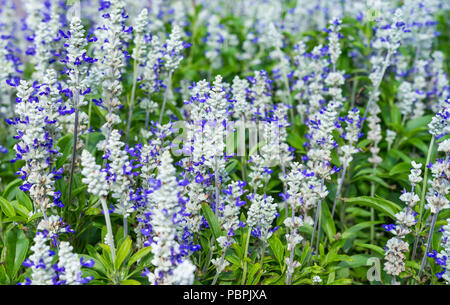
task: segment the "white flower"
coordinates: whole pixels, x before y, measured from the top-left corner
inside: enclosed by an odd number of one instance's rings
[[[106,172],[100,170],[101,166],[96,164],[95,159],[87,150],[83,150],[81,155],[82,165],[83,168],[81,173],[85,177],[81,179],[83,183],[88,185],[88,192],[95,195],[100,196],[107,196],[108,192],[108,185],[106,182]]]
[[[443,232],[441,240],[441,244],[442,250],[438,252],[435,258],[435,259],[437,263],[439,259],[440,264],[443,269],[441,276],[446,282],[446,284],[450,284],[450,258],[449,260],[450,254],[450,219],[447,219],[447,224],[443,226]]]
[[[182,32],[180,27],[175,24],[172,29],[172,31],[166,43],[166,48],[164,57],[165,61],[165,69],[170,72],[174,72],[178,67],[180,63],[183,58],[182,52],[183,48],[183,43],[181,39]]]
[[[414,193],[410,192],[405,192],[400,196],[400,200],[404,201],[406,203],[410,206],[414,206],[416,203],[420,201],[420,199],[418,195]]]
[[[233,80],[232,89],[233,97],[234,101],[233,108],[233,116],[236,118],[240,118],[246,115],[250,112],[250,104],[246,98],[247,94],[246,90],[248,89],[249,85],[247,79],[241,79],[236,75]]]
[[[409,247],[408,243],[397,237],[392,237],[394,238],[389,239],[386,246],[387,248],[385,255],[386,261],[384,265],[384,269],[388,275],[389,274],[395,276],[399,275],[401,272],[405,270],[405,259],[406,257],[404,253],[405,252],[409,251]]]
[[[211,263],[215,266],[218,273],[224,272],[223,271],[226,267],[230,265],[230,263],[224,259],[219,259],[215,258],[211,260]]]
[[[396,132],[388,129],[386,131],[386,135],[385,139],[389,146],[389,148],[392,144],[396,137]]]
[[[438,151],[442,151],[446,153],[448,156],[450,153],[450,139],[447,139],[443,141],[438,144]]]
[[[56,215],[51,215],[46,219],[42,219],[39,223],[37,227],[37,230],[47,230],[49,235],[52,236],[56,235],[61,232],[66,232],[66,230],[61,229],[65,229],[64,224],[62,221],[62,218]]]
[[[411,173],[408,177],[411,184],[414,185],[420,183],[422,180],[421,174],[421,170],[422,164],[418,163],[417,163],[413,160],[411,164],[412,164],[413,168],[411,169]]]
[[[172,159],[169,151],[164,151],[161,157],[160,164],[158,167],[158,188],[150,194],[150,200],[154,203],[151,220],[153,242],[151,246],[151,251],[154,255],[151,262],[155,267],[154,271],[147,273],[147,275],[151,284],[174,284],[175,280],[183,282],[193,279],[190,275],[184,278],[178,273],[178,278],[171,277],[170,273],[178,268],[179,264],[173,260],[173,257],[180,254],[180,237],[178,231],[182,231],[183,225],[180,213],[181,209],[179,202],[178,195],[181,190],[175,178],[175,169],[172,164]],[[178,272],[188,269],[192,269],[192,265],[184,264]]]
[[[253,234],[262,240],[262,241],[266,241],[272,234],[271,229],[273,220],[275,219],[277,211],[277,204],[273,202],[273,198],[270,196],[263,196],[258,194],[254,194],[252,200],[251,198],[252,203],[249,209],[248,214],[247,224],[250,229],[251,227]]]
[[[447,195],[450,191],[450,183],[448,179],[450,173],[448,161],[448,157],[444,160],[437,160],[431,167],[431,172],[433,177],[431,181],[431,187],[429,187],[426,196],[426,202],[427,200],[426,208],[429,208],[433,214],[438,213],[443,209],[449,208],[449,200],[447,199]]]
[[[145,7],[137,17],[133,28],[135,33],[134,42],[135,46],[133,50],[132,57],[136,62],[138,66],[142,65],[145,61],[146,51],[147,47],[146,38],[145,36],[149,34],[148,25],[149,21],[148,16],[148,11]]]
[[[47,243],[49,239],[47,235],[39,231],[34,238],[34,245],[29,249],[34,253],[28,258],[32,263],[32,270],[31,277],[33,285],[53,285],[53,279],[56,274],[54,270],[51,266],[52,258],[49,254],[50,248]]]
[[[174,284],[183,285],[191,285],[194,283],[195,275],[195,271],[196,267],[189,260],[185,260],[175,268],[173,272],[173,282]]]
[[[77,254],[72,252],[73,248],[68,242],[61,242],[60,245],[58,255],[59,258],[58,265],[59,268],[64,268],[64,271],[60,274],[59,278],[67,285],[78,285],[82,283],[80,283],[81,277],[81,264]]]
[[[405,227],[409,227],[413,226],[416,222],[415,217],[405,209],[405,210],[402,211],[396,214],[395,215],[397,222],[397,224],[401,225]]]
[[[333,65],[334,69],[336,64],[337,60],[341,53],[341,50],[339,42],[339,32],[341,29],[341,20],[336,19],[331,22],[330,21],[329,30],[329,50],[331,61]],[[344,84],[343,83],[343,78],[342,80],[342,84],[338,84],[340,85]]]

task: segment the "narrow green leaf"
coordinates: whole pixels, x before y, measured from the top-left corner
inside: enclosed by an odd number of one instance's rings
[[[205,216],[209,225],[212,229],[214,235],[216,239],[224,234],[221,231],[219,223],[214,213],[209,205],[205,203],[202,204],[202,209]]]
[[[426,115],[408,121],[405,128],[407,132],[410,132],[414,130],[415,129],[425,127],[426,129],[428,128],[427,126],[431,120],[433,116],[431,115]]]
[[[365,222],[359,223],[351,227],[344,231],[344,232],[342,235],[342,239],[346,239],[352,237],[358,233],[356,232],[358,232],[366,228],[368,228],[372,226],[372,225],[376,225],[382,223],[382,221],[369,221]]]
[[[426,155],[428,151],[428,145],[426,144],[420,139],[416,137],[415,138],[411,138],[407,140],[407,142],[419,149]]]
[[[19,202],[15,200],[16,201],[11,202],[16,212],[25,218],[26,221],[28,219],[28,215],[30,212],[26,207],[20,204],[19,203]]]
[[[410,164],[412,160],[411,158],[401,151],[391,148],[391,150],[387,153],[401,159],[405,162],[406,162]]]
[[[56,168],[60,168],[67,160],[72,152],[73,134],[70,133],[59,139],[58,143],[57,141],[57,146],[61,149],[62,155],[58,159],[55,166]],[[93,108],[97,108],[99,107],[95,107]]]
[[[385,250],[382,248],[376,245],[361,243],[355,243],[355,247],[356,246],[369,249],[374,251],[383,256],[385,255]]]
[[[11,182],[6,186],[4,191],[2,197],[6,198],[7,200],[11,200],[15,197],[15,193],[19,190],[18,187],[19,186],[23,183],[22,179],[18,178],[19,179],[14,180]]]
[[[366,180],[375,182],[387,188],[391,188],[391,186],[384,181],[384,180],[379,177],[372,175],[363,175],[365,176],[361,176],[352,180],[351,182],[354,183],[361,180]]]
[[[125,259],[128,255],[130,253],[131,249],[132,242],[130,237],[128,235],[127,237],[120,247],[117,253],[115,261],[115,266],[116,270],[120,269],[121,266]]]
[[[141,285],[141,283],[135,280],[129,279],[128,280],[124,280],[119,283],[122,285]]]
[[[17,215],[13,206],[9,201],[2,197],[0,197],[0,202],[1,208],[3,212],[7,217],[11,218]]]
[[[374,208],[375,209],[386,214],[393,219],[395,219],[395,214],[399,212],[401,209],[397,204],[388,200],[380,198],[375,198],[368,196],[359,196],[361,197],[347,198],[342,199],[349,204],[355,204]]]
[[[349,285],[353,283],[353,280],[351,279],[339,279],[334,281],[330,283],[328,284],[330,285]]]
[[[321,206],[322,213],[321,218],[322,216],[321,226],[330,241],[334,241],[334,237],[336,234],[336,229],[334,221],[331,216],[331,213],[328,206],[324,201]]]
[[[32,211],[33,209],[33,205],[31,200],[27,195],[26,193],[20,190],[19,189],[16,193],[16,198],[18,202],[22,205],[27,208],[28,211]]]
[[[25,260],[29,245],[29,242],[25,235],[23,231],[18,229],[15,229],[8,232],[5,243],[7,248],[5,260],[6,270],[9,276],[9,278],[13,280],[22,265],[23,261]]]
[[[271,248],[279,264],[282,265],[284,264],[284,252],[285,250],[283,245],[276,235],[272,235],[268,240],[270,248]]]
[[[401,162],[397,164],[389,171],[389,175],[392,176],[401,173],[410,173],[411,163],[405,162]]]
[[[262,266],[261,265],[260,263],[255,263],[257,264],[253,264],[249,269],[246,284],[248,285],[252,283],[254,279],[255,274],[260,270]]]
[[[136,262],[141,259],[149,253],[150,253],[151,249],[151,247],[146,247],[137,251],[130,259],[128,263],[128,268],[130,267]]]

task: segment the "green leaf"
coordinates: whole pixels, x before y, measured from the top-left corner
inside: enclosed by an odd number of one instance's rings
[[[128,280],[124,280],[119,283],[122,285],[141,285],[141,283],[135,280],[129,279]]]
[[[393,219],[395,219],[395,214],[399,212],[401,209],[397,204],[388,200],[380,198],[375,198],[368,196],[359,196],[361,197],[347,198],[342,199],[350,204],[355,204],[370,207],[375,209],[386,214]]]
[[[345,261],[340,263],[339,265],[345,267],[355,268],[365,266],[367,266],[367,260],[372,256],[365,254],[358,254],[351,256],[351,261]]]
[[[209,225],[212,229],[214,235],[216,239],[224,234],[221,231],[219,223],[214,213],[209,205],[205,203],[202,204],[202,209],[205,216]]]
[[[408,121],[405,128],[407,132],[410,132],[415,129],[419,128],[423,128],[428,129],[427,125],[429,124],[433,116],[431,115],[425,115],[427,116],[422,116]]]
[[[145,256],[151,251],[151,247],[146,247],[137,251],[130,259],[127,265],[129,269],[135,262],[136,262]]]
[[[392,124],[399,125],[401,125],[401,114],[398,108],[395,104],[391,104],[390,107],[390,112],[391,116]]]
[[[235,159],[233,159],[228,165],[227,163],[226,170],[229,174],[233,169],[237,167],[238,164],[239,166],[239,161]]]
[[[351,182],[354,183],[360,180],[365,180],[372,181],[381,185],[387,188],[391,188],[391,186],[384,181],[384,180],[379,177],[372,175],[363,175],[365,176],[361,176],[352,180]]]
[[[128,235],[127,237],[120,247],[117,253],[114,265],[115,265],[116,270],[120,269],[121,266],[125,259],[128,255],[130,253],[131,249],[132,242],[130,237]]]
[[[359,148],[363,148],[365,149],[367,145],[368,145],[373,142],[371,141],[373,140],[366,139],[361,140],[363,141],[359,141],[357,147]]]
[[[353,280],[351,279],[340,279],[336,280],[328,284],[329,285],[349,285],[353,283]]]
[[[376,225],[382,223],[382,221],[369,221],[365,222],[359,223],[355,225],[344,231],[344,232],[342,235],[342,239],[346,239],[354,236],[358,232],[364,229],[373,226],[371,225]]]
[[[252,283],[255,275],[259,270],[260,272],[261,267],[262,267],[260,263],[256,263],[249,268],[248,275],[246,283],[248,285]]]
[[[9,201],[2,197],[0,197],[0,202],[1,208],[3,212],[7,217],[11,218],[17,215],[13,206]]]
[[[283,245],[276,235],[272,235],[268,240],[270,247],[272,250],[276,258],[280,265],[283,265],[284,263],[284,252],[285,250]]]
[[[72,194],[73,197],[75,197],[86,190],[89,187],[86,185],[79,187],[74,190]]]
[[[43,213],[41,212],[39,212],[32,215],[32,216],[28,218],[27,223],[29,223],[35,220],[36,219],[43,217]]]
[[[26,237],[23,231],[18,229],[15,229],[8,232],[5,242],[6,246],[6,250],[5,267],[10,279],[14,279],[22,264],[26,257],[29,245],[29,241]]]
[[[410,172],[411,164],[412,163],[405,162],[401,162],[397,164],[389,171],[389,175],[392,176],[397,174],[402,173]]]
[[[166,101],[166,104],[167,108],[171,110],[174,114],[175,115],[180,119],[184,118],[183,117],[183,116],[180,112],[178,108],[171,103],[170,101]]]
[[[336,229],[334,221],[331,216],[331,213],[328,206],[324,201],[321,205],[322,214],[321,217],[323,217],[321,222],[321,226],[330,241],[334,241],[334,237],[336,234]]]
[[[28,211],[32,211],[33,209],[33,205],[31,200],[27,195],[26,193],[20,190],[18,190],[16,194],[16,198],[19,203],[23,206],[27,208]]]
[[[401,151],[391,148],[391,150],[387,153],[399,158],[401,158],[403,161],[408,163],[411,164],[412,159],[404,153]]]
[[[385,255],[385,250],[382,248],[378,246],[369,244],[361,243],[355,243],[355,247],[356,246],[369,249],[374,251],[383,256]]]
[[[104,259],[100,260],[90,255],[83,254],[79,256],[82,257],[86,260],[88,260],[92,259],[94,262],[95,263],[92,269],[97,271],[99,273],[106,275],[107,271],[104,263],[106,263],[106,261],[102,260]],[[91,247],[91,251],[90,251],[92,255],[99,256],[97,252],[95,250],[91,245],[88,245],[88,247]]]
[[[15,210],[19,214],[25,218],[26,221],[28,218],[28,214],[31,212],[28,209],[15,200],[14,201],[10,203],[12,204]]]
[[[55,166],[57,168],[63,167],[61,166],[66,162],[70,155],[72,151],[73,139],[73,133],[72,135],[71,133],[64,136],[58,140],[57,145],[61,150],[62,154],[62,156],[58,158],[58,159]],[[93,108],[97,108],[99,107],[95,107]]]
[[[23,183],[22,179],[18,178],[19,179],[14,180],[11,182],[6,186],[2,196],[7,199],[10,200],[11,200],[14,198],[15,192],[19,191],[18,186],[19,186]]]
[[[428,145],[426,144],[420,139],[416,137],[415,138],[411,138],[407,140],[407,142],[421,150],[424,154],[425,155],[427,154],[428,150]]]
[[[101,209],[99,208],[91,207],[86,210],[85,215],[100,215],[101,213]]]
[[[288,144],[300,151],[304,151],[303,143],[306,141],[301,137],[301,136],[296,133],[289,133],[287,139]]]
[[[5,285],[10,285],[11,283],[11,281],[8,276],[5,269],[4,265],[0,265],[0,284]]]

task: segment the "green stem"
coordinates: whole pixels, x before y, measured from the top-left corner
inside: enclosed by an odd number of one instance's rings
[[[77,149],[78,136],[79,106],[78,108],[79,100],[79,93],[78,88],[75,92],[74,107],[75,108],[74,127],[73,143],[72,156],[70,171],[69,180],[68,201],[68,205],[70,205],[72,200],[72,195],[73,179],[75,166]]]
[[[428,148],[426,163],[425,164],[424,176],[422,188],[420,205],[419,212],[419,216],[415,232],[415,239],[412,253],[411,257],[411,261],[415,259],[417,249],[419,240],[419,232],[422,230],[423,226],[422,220],[425,198],[427,183],[428,168],[427,165],[429,164],[431,157],[432,149],[434,144],[435,138],[433,135]]]
[[[292,106],[292,100],[290,90],[289,82],[286,71],[285,65],[283,63],[282,68],[283,80],[286,92],[285,91],[285,95],[287,99],[287,104],[290,106]],[[289,108],[289,113],[292,124],[294,124],[294,112],[292,107]],[[280,54],[282,54],[281,48],[277,47],[277,52]],[[281,57],[280,62],[282,59]]]
[[[124,238],[126,238],[128,234],[128,223],[127,216],[124,215],[123,218],[123,226],[124,234]]]
[[[171,90],[172,82],[172,71],[170,71],[168,77],[168,84],[165,92],[164,93],[163,103],[160,114],[159,123],[162,124],[162,121],[164,113],[165,107],[167,101],[168,95],[169,90]]]
[[[345,178],[347,167],[348,166],[344,166],[341,178],[340,178],[334,201],[332,209],[331,218],[333,219],[334,217],[336,206],[339,201],[339,199],[343,184]]]
[[[311,245],[312,250],[314,250],[314,240],[317,228],[321,206],[322,199],[319,199],[319,200],[316,211],[314,222],[313,231],[310,245]],[[324,185],[324,177],[323,179],[322,177],[320,190],[322,191],[322,189]]]
[[[128,143],[129,138],[130,134],[131,123],[134,105],[135,95],[137,80],[137,62],[138,61],[134,60],[133,69],[133,83],[132,87],[131,98],[129,106],[128,119],[127,123],[126,138],[125,142]]]
[[[86,144],[85,146],[87,150],[88,148],[90,131],[89,132],[91,125],[91,119],[92,105],[92,101],[89,101],[88,114],[88,122],[86,138]]]
[[[208,269],[209,265],[212,255],[212,250],[214,243],[214,235],[212,235],[211,238],[210,242],[210,246],[206,260],[204,266],[202,270],[202,273],[206,273]]]
[[[219,267],[221,267],[224,261],[226,250],[227,249],[226,247],[223,251],[221,258],[220,257]],[[217,269],[216,274],[213,280],[212,285],[215,285],[218,279],[220,273],[222,273],[218,270],[220,269]]]
[[[375,226],[372,224],[370,228],[370,239],[372,245],[374,243],[375,233]],[[374,208],[371,208],[370,211],[370,219],[372,223],[375,219],[375,213]],[[371,185],[371,197],[374,197],[375,193],[375,184],[372,180]]]
[[[115,252],[114,239],[112,229],[111,221],[108,207],[106,202],[106,198],[102,197],[100,198],[102,206],[106,224],[107,230],[107,237],[109,245],[111,252],[113,263],[114,265],[115,259]]]
[[[432,241],[434,230],[435,225],[439,211],[436,211],[436,212],[433,216],[431,225],[428,237],[426,250],[422,259],[421,265],[419,271],[418,276],[420,279],[420,277],[425,266],[426,262],[427,253],[429,252]]]
[[[350,109],[352,109],[354,105],[356,97],[356,90],[358,83],[358,79],[354,79],[353,83],[352,90],[351,100]]]
[[[428,149],[427,157],[425,165],[424,173],[424,177],[423,182],[421,196],[420,208],[419,217],[418,219],[421,220],[423,214],[423,210],[424,206],[425,198],[427,183],[428,168],[427,165],[429,164],[431,157],[432,149],[434,144],[435,138],[433,135]]]
[[[246,241],[244,253],[243,271],[243,277],[242,275],[241,285],[244,285],[245,283],[247,271],[247,260],[249,243],[251,232],[251,228],[248,228],[247,232],[247,236]]]

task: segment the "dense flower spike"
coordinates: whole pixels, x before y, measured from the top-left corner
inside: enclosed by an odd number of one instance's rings
[[[409,252],[409,244],[404,240],[405,236],[411,232],[411,227],[416,224],[416,223],[414,207],[419,200],[418,196],[415,192],[415,186],[422,181],[421,172],[422,164],[418,164],[412,160],[412,165],[411,172],[409,176],[409,181],[411,185],[411,192],[403,192],[399,199],[405,202],[406,206],[403,210],[395,215],[396,219],[396,224],[392,226],[386,225],[384,226],[386,230],[392,232],[395,236],[387,241],[385,257],[386,261],[384,267],[386,273],[397,277],[401,272],[405,270],[405,260],[406,256],[402,252]]]
[[[447,219],[447,224],[443,226],[442,230],[443,234],[442,235],[441,242],[442,250],[438,253],[435,249],[433,252],[426,254],[430,257],[434,258],[436,264],[440,265],[443,271],[436,273],[436,277],[444,279],[446,282],[446,284],[450,284],[450,262],[449,258],[450,254],[450,219]]]
[[[158,174],[156,178],[158,182],[153,193],[151,193],[150,198],[154,203],[151,222],[153,230],[152,235],[152,252],[154,256],[152,263],[155,267],[154,271],[145,273],[151,284],[171,284],[188,282],[192,284],[193,277],[189,275],[194,271],[189,264],[188,259],[185,257],[188,253],[181,241],[180,233],[183,225],[182,207],[180,204],[180,188],[175,177],[175,169],[172,164],[172,159],[169,151],[165,151],[161,157],[160,165],[158,167]],[[184,275],[184,279],[180,278],[180,273],[184,272],[190,272]],[[177,269],[181,267],[183,271]]]
[[[46,230],[36,232],[34,239],[34,244],[31,248],[32,254],[24,261],[23,266],[31,268],[31,278],[27,278],[26,285],[76,285],[85,284],[92,280],[92,277],[82,277],[82,273],[81,268],[84,266],[92,267],[94,262],[83,263],[83,259],[73,252],[73,247],[67,242],[61,242],[56,256],[56,251],[51,249],[48,243],[50,239]]]
[[[58,113],[51,97],[50,91],[55,82],[53,70],[48,71],[47,85],[37,86],[33,86],[28,82],[22,80],[17,88],[18,103],[16,106],[17,117],[11,122],[15,127],[18,134],[16,138],[20,141],[15,145],[16,152],[16,158],[10,161],[15,162],[19,160],[25,160],[25,165],[17,173],[25,183],[20,187],[24,191],[29,191],[35,207],[41,211],[46,218],[48,208],[53,207],[53,200],[50,198],[56,198],[56,191],[54,186],[55,180],[59,179],[59,169],[55,168],[55,163],[56,159],[60,154],[54,139],[59,135],[58,130]]]

